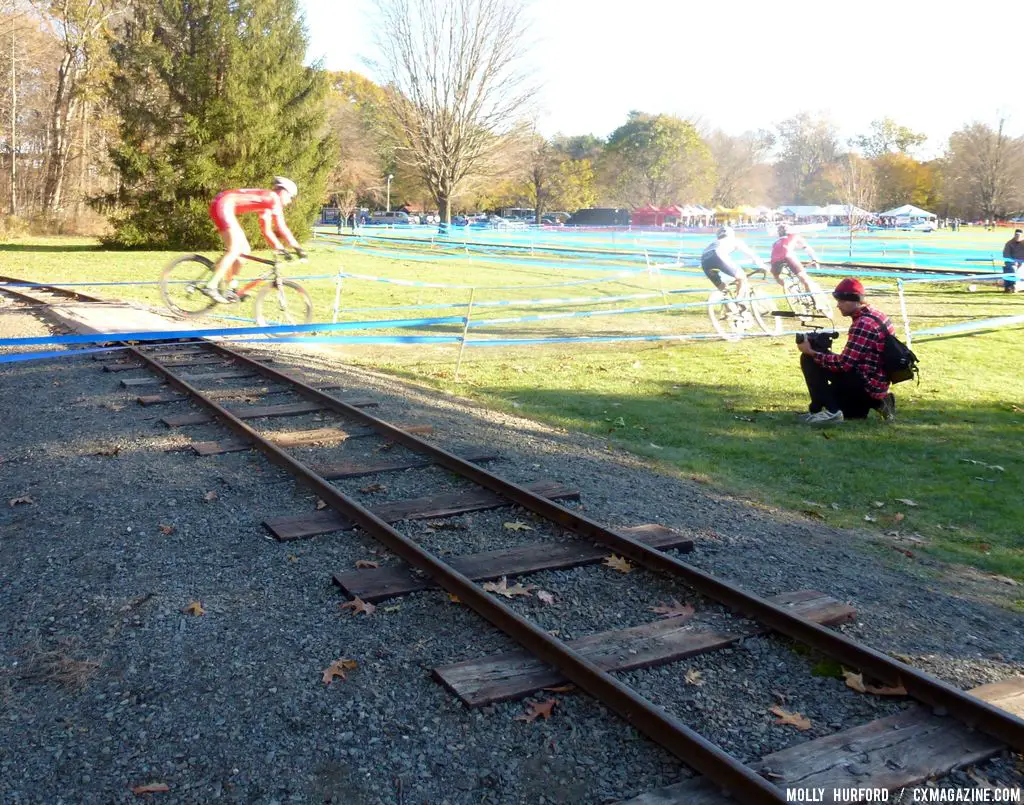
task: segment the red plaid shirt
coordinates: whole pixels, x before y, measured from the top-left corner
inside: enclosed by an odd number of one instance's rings
[[[896,335],[891,320],[882,312],[865,304],[853,313],[845,347],[840,354],[814,352],[813,359],[826,370],[837,372],[857,371],[863,380],[867,394],[876,399],[883,399],[888,392],[890,383],[883,365],[882,353],[886,334]],[[864,315],[868,311],[884,324]]]

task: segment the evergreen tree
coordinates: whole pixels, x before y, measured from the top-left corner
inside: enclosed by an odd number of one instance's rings
[[[300,195],[287,209],[289,223],[298,238],[305,234],[322,198],[335,149],[325,127],[327,81],[319,66],[304,66],[307,41],[295,0],[136,0],[111,50],[115,65],[109,96],[119,117],[120,142],[110,150],[118,176],[118,190],[99,201],[110,213],[114,231],[110,243],[126,247],[211,248],[221,243],[207,213],[210,202],[220,190],[236,187],[268,187],[273,175],[286,175],[297,183]]]

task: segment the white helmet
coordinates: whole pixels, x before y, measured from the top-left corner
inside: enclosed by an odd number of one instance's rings
[[[735,233],[733,227],[725,225],[718,230],[717,234],[717,238],[721,239],[734,236]]]
[[[293,181],[285,177],[277,176],[273,178],[273,189],[282,188],[293,198],[297,197],[297,187]]]

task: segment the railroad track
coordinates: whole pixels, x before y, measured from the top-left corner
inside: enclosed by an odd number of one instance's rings
[[[454,454],[422,438],[430,425],[394,425],[370,413],[375,401],[335,396],[336,388],[314,387],[249,355],[206,340],[134,346],[95,357],[110,374],[149,370],[149,376],[121,378],[124,388],[142,391],[140,405],[194,406],[163,417],[165,427],[180,428],[216,422],[234,434],[232,438],[191,443],[198,457],[255,449],[317,494],[324,507],[312,512],[268,519],[264,525],[281,541],[358,528],[381,543],[405,564],[334,573],[334,582],[358,607],[440,586],[520,645],[522,652],[467,660],[433,670],[436,678],[470,707],[520,697],[570,681],[703,776],[629,801],[633,805],[728,802],[755,803],[787,802],[786,787],[897,788],[995,754],[1003,749],[1024,750],[1024,721],[1009,711],[1024,705],[1024,679],[982,688],[971,695],[827,628],[854,616],[852,609],[819,593],[804,591],[768,598],[759,597],[683,561],[679,555],[694,547],[688,540],[656,524],[613,530],[560,502],[580,496],[578,491],[544,479],[528,485],[514,483],[481,466],[498,457],[485,450]],[[864,679],[889,688],[902,688],[922,705],[897,715],[769,755],[758,763],[744,764],[621,681],[614,672],[663,664],[721,648],[767,630],[785,635],[862,673]],[[610,555],[684,583],[699,595],[755,622],[712,633],[670,619],[566,642],[556,637],[483,588],[482,581],[597,563]],[[426,549],[409,534],[409,522],[515,505],[570,539],[448,558]],[[342,490],[339,480],[438,467],[461,479],[463,490],[369,507]],[[403,455],[364,463],[309,462],[301,452],[307,447],[338,444],[361,436],[404,449]],[[266,391],[237,405],[226,405],[223,381],[257,378]],[[274,427],[282,418],[309,414],[320,417],[315,429],[287,430]]]

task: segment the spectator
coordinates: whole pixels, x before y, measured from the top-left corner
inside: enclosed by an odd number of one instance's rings
[[[801,353],[801,367],[810,396],[809,413],[800,417],[803,424],[828,425],[842,422],[846,419],[865,419],[870,410],[878,410],[883,419],[892,419],[895,415],[895,397],[889,391],[890,382],[882,361],[882,355],[886,334],[895,334],[890,318],[864,303],[865,291],[861,281],[846,277],[836,287],[832,294],[842,315],[852,319],[845,347],[840,354],[816,351],[807,337],[796,344]]]
[[[1017,288],[1016,284],[1018,279],[1024,276],[1024,230],[1018,228],[1014,232],[1013,236],[1004,246],[1003,252],[1004,264],[1004,283],[1003,288],[1006,293],[1016,293]]]

